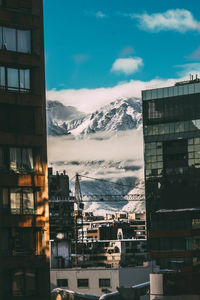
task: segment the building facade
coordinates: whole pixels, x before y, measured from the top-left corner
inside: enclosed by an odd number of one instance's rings
[[[138,267],[122,268],[110,268],[112,269],[104,268],[89,268],[85,269],[81,268],[51,270],[51,290],[58,287],[62,288],[76,292],[93,295],[100,296],[107,293],[116,292],[118,287],[129,287],[149,281],[149,275],[152,269],[152,265],[147,263],[146,265]]]
[[[169,87],[143,91],[142,95],[143,103],[143,114],[144,136],[145,152],[144,150],[145,162],[145,177],[146,199],[147,221],[149,244],[149,251],[152,257],[157,260],[161,267],[176,270],[189,270],[197,271],[199,267],[200,253],[200,243],[199,245],[200,232],[198,224],[200,217],[200,202],[199,198],[200,190],[200,81],[196,76],[196,79],[184,82],[177,83],[173,86]]]
[[[48,168],[49,197],[50,235],[51,264],[51,268],[65,268],[71,266],[71,255],[72,241],[74,241],[74,200],[69,194],[69,177],[64,172],[60,174],[57,172],[53,175],[53,168]]]
[[[48,200],[46,126],[44,60],[43,13],[43,5],[42,0],[19,0],[0,0],[0,7],[0,236],[0,299],[32,299],[49,299],[50,295],[49,276],[49,219]]]

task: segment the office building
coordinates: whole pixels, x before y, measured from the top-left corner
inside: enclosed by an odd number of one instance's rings
[[[50,295],[49,278],[49,222],[48,197],[46,141],[45,87],[44,68],[43,8],[42,0],[19,0],[0,0],[0,7],[0,236],[0,299],[36,299],[49,299]]]
[[[172,270],[166,274],[151,274],[151,299],[180,299],[172,297],[181,297],[186,294],[188,298],[195,296],[199,297],[200,291],[198,287],[194,283],[194,278],[199,278],[200,262],[200,202],[199,198],[200,190],[200,81],[197,77],[191,80],[177,83],[174,86],[143,91],[142,95],[143,103],[144,142],[145,146],[144,154],[145,160],[145,178],[146,200],[148,243],[148,250],[151,258],[156,260],[161,269]],[[180,285],[182,278],[187,285],[181,292]]]
[[[157,258],[161,267],[175,268],[179,269],[199,266],[199,253],[196,251],[200,249],[200,232],[198,226],[200,215],[200,201],[199,199],[200,189],[200,81],[197,77],[196,79],[185,82],[180,82],[171,87],[143,91],[143,111],[144,133],[145,149],[144,153],[145,157],[145,177],[146,199],[147,219],[148,237],[150,240],[150,250],[153,258]]]

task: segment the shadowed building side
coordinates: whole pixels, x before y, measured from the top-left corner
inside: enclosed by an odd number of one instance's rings
[[[0,298],[9,300],[18,298],[37,300],[50,298],[49,277],[49,220],[48,197],[47,164],[46,117],[44,62],[43,10],[43,0],[26,1],[10,0],[0,0],[0,236]]]

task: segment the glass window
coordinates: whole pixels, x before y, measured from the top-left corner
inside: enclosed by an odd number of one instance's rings
[[[30,88],[30,70],[21,69],[20,72],[20,90],[29,90]]]
[[[19,84],[18,79],[18,69],[8,68],[7,71],[7,86],[9,90],[14,90],[18,89]]]
[[[17,51],[24,53],[30,53],[31,51],[31,39],[30,30],[17,30]]]
[[[13,296],[23,296],[25,294],[24,277],[23,270],[16,270],[18,271],[14,271],[12,275],[12,292]]]
[[[23,208],[23,212],[26,213],[26,212],[29,213],[29,212],[34,210],[34,196],[32,190],[28,189],[24,189],[23,192],[23,204],[22,202]]]
[[[188,89],[188,85],[184,85],[184,89],[183,92],[186,96],[189,92]]]
[[[15,90],[23,92],[28,92],[30,89],[30,70],[28,69],[22,69],[6,68],[2,66],[0,68],[0,88],[6,88],[9,90]]]
[[[14,214],[34,214],[34,194],[32,189],[30,188],[26,188],[28,189],[11,189],[10,192],[10,205],[11,213]]]
[[[77,287],[88,287],[89,285],[89,280],[87,279],[77,279]]]
[[[24,53],[30,53],[31,51],[31,31],[29,30],[20,30],[13,28],[4,27],[0,27],[0,49],[2,49],[12,51],[16,51]]]
[[[33,158],[32,149],[30,148],[10,148],[10,170],[20,173],[26,173],[32,171],[33,171]]]
[[[194,84],[195,88],[195,93],[200,93],[200,83],[196,83]]]
[[[32,270],[27,270],[25,273],[25,289],[26,287],[25,295],[27,296],[31,296],[36,294],[36,272]]]
[[[68,279],[57,279],[57,287],[68,287]]]
[[[4,48],[3,47],[3,27],[0,26],[0,49]]]
[[[32,296],[36,294],[36,271],[34,270],[28,270],[24,271],[23,269],[18,269],[20,270],[13,271],[12,274],[12,295],[15,296]]]
[[[16,33],[16,29],[11,28],[3,27],[3,49],[4,49],[12,51],[16,51],[17,49],[17,44]]]
[[[5,67],[2,67],[1,65],[0,70],[0,85],[1,87],[5,87]]]
[[[16,214],[20,214],[21,210],[21,199],[20,190],[18,189],[19,190],[12,189],[10,193],[10,203],[11,213]]]
[[[189,86],[189,94],[191,94],[195,92],[194,89],[194,84],[189,84],[188,88]]]
[[[101,279],[100,277],[99,282],[99,287],[110,287],[110,279],[108,278],[104,279],[104,278]]]

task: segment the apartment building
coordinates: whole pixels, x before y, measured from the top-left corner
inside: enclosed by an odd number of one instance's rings
[[[49,216],[48,201],[46,128],[45,95],[44,56],[43,15],[43,0],[0,0],[0,232],[1,236],[0,243],[0,299],[5,300],[18,299],[49,299],[50,295],[49,278]]]

